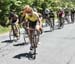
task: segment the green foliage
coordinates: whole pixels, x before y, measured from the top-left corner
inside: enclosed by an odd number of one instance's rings
[[[0,26],[0,35],[4,33],[9,32],[10,28],[10,27],[11,26],[7,27]]]
[[[68,7],[71,8],[75,7],[75,0],[0,0],[0,24],[4,26],[8,25],[7,24],[7,20],[9,20],[7,18],[9,15],[10,10],[14,10],[18,13],[16,14],[19,14],[23,7],[28,4],[33,7],[36,7],[41,13],[44,9],[48,8],[51,9],[56,10],[60,8]]]

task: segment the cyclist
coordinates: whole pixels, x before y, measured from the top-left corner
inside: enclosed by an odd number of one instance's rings
[[[55,16],[53,11],[51,9],[50,11],[50,17],[51,27],[54,31],[54,27],[55,23],[54,24],[55,21],[54,20]]]
[[[65,15],[64,16],[65,21],[66,20],[69,25],[70,23],[69,16],[69,12],[70,12],[68,8],[65,8],[64,11]]]
[[[53,31],[54,29],[54,14],[52,10],[51,9],[49,10],[50,9],[45,9],[45,16],[47,24],[50,26],[50,31]]]
[[[61,29],[64,25],[64,11],[61,9],[59,9],[57,13],[57,15],[59,22],[58,29]]]
[[[25,13],[23,15],[25,16],[25,20],[27,23],[27,28],[30,29],[35,29],[39,32],[41,32],[42,28],[42,23],[37,12],[34,12],[32,8],[29,6],[25,6],[23,13]],[[28,33],[31,45],[30,50],[32,50],[34,46],[32,40],[32,35],[33,31],[32,30],[28,30]],[[39,25],[36,24],[39,23]],[[36,46],[37,48],[37,45]]]
[[[53,18],[54,20],[53,16],[54,16],[53,12],[48,9],[45,9],[44,14],[43,12],[44,17],[46,20],[46,25],[47,27],[47,23],[50,27],[50,31],[52,31],[54,28],[54,22]]]
[[[45,11],[43,13],[44,18],[47,19],[49,16],[50,10],[49,9],[45,9]]]
[[[74,20],[75,14],[75,9],[73,9],[75,8],[71,9],[71,22],[74,23],[75,19]]]
[[[10,20],[11,28],[12,28],[13,34],[14,36],[17,37],[17,40],[19,35],[17,32],[18,31],[18,15],[15,13],[15,10],[12,11],[9,13],[9,20]],[[15,26],[17,27],[15,28]],[[16,29],[16,30],[15,30]]]

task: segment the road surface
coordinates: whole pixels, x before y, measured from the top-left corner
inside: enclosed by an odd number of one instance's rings
[[[75,64],[75,24],[67,24],[69,25],[65,25],[63,29],[57,29],[52,32],[49,32],[49,27],[45,27],[44,29],[44,33],[40,36],[40,40],[41,44],[38,46],[37,51],[36,59],[34,60],[29,59],[29,53],[28,55],[29,51],[29,46],[30,46],[29,44],[25,44],[22,36],[24,35],[22,33],[21,36],[20,40],[16,42],[14,41],[12,41],[10,42],[8,34],[1,36],[0,37],[0,64]],[[28,43],[28,38],[27,41]]]

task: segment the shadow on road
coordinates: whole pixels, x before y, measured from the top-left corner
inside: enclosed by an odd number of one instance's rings
[[[26,43],[24,42],[22,43],[12,45],[15,46],[22,46],[30,44],[27,42]]]
[[[13,57],[13,58],[22,59],[24,57],[29,59],[30,61],[32,57],[32,54],[28,53],[21,53],[23,54],[19,54]]]
[[[48,30],[44,31],[44,33],[51,32],[53,32],[55,30],[58,30],[58,25],[55,25],[54,28],[55,29],[51,31],[52,30]]]
[[[50,30],[46,30],[48,31],[44,31],[44,33],[51,32]]]
[[[16,40],[6,40],[1,42],[2,43],[11,43]]]

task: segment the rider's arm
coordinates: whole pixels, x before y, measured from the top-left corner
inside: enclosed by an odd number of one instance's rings
[[[42,15],[38,17],[38,20],[40,24],[40,27],[42,27],[42,18],[43,20],[42,16]]]
[[[38,19],[37,20],[39,23],[40,27],[42,27],[42,15],[40,18],[38,13],[36,13],[36,15]]]
[[[15,23],[18,24],[19,20],[18,15],[15,15],[16,21]]]
[[[38,21],[41,28],[42,26],[42,17],[40,18],[38,18]]]

